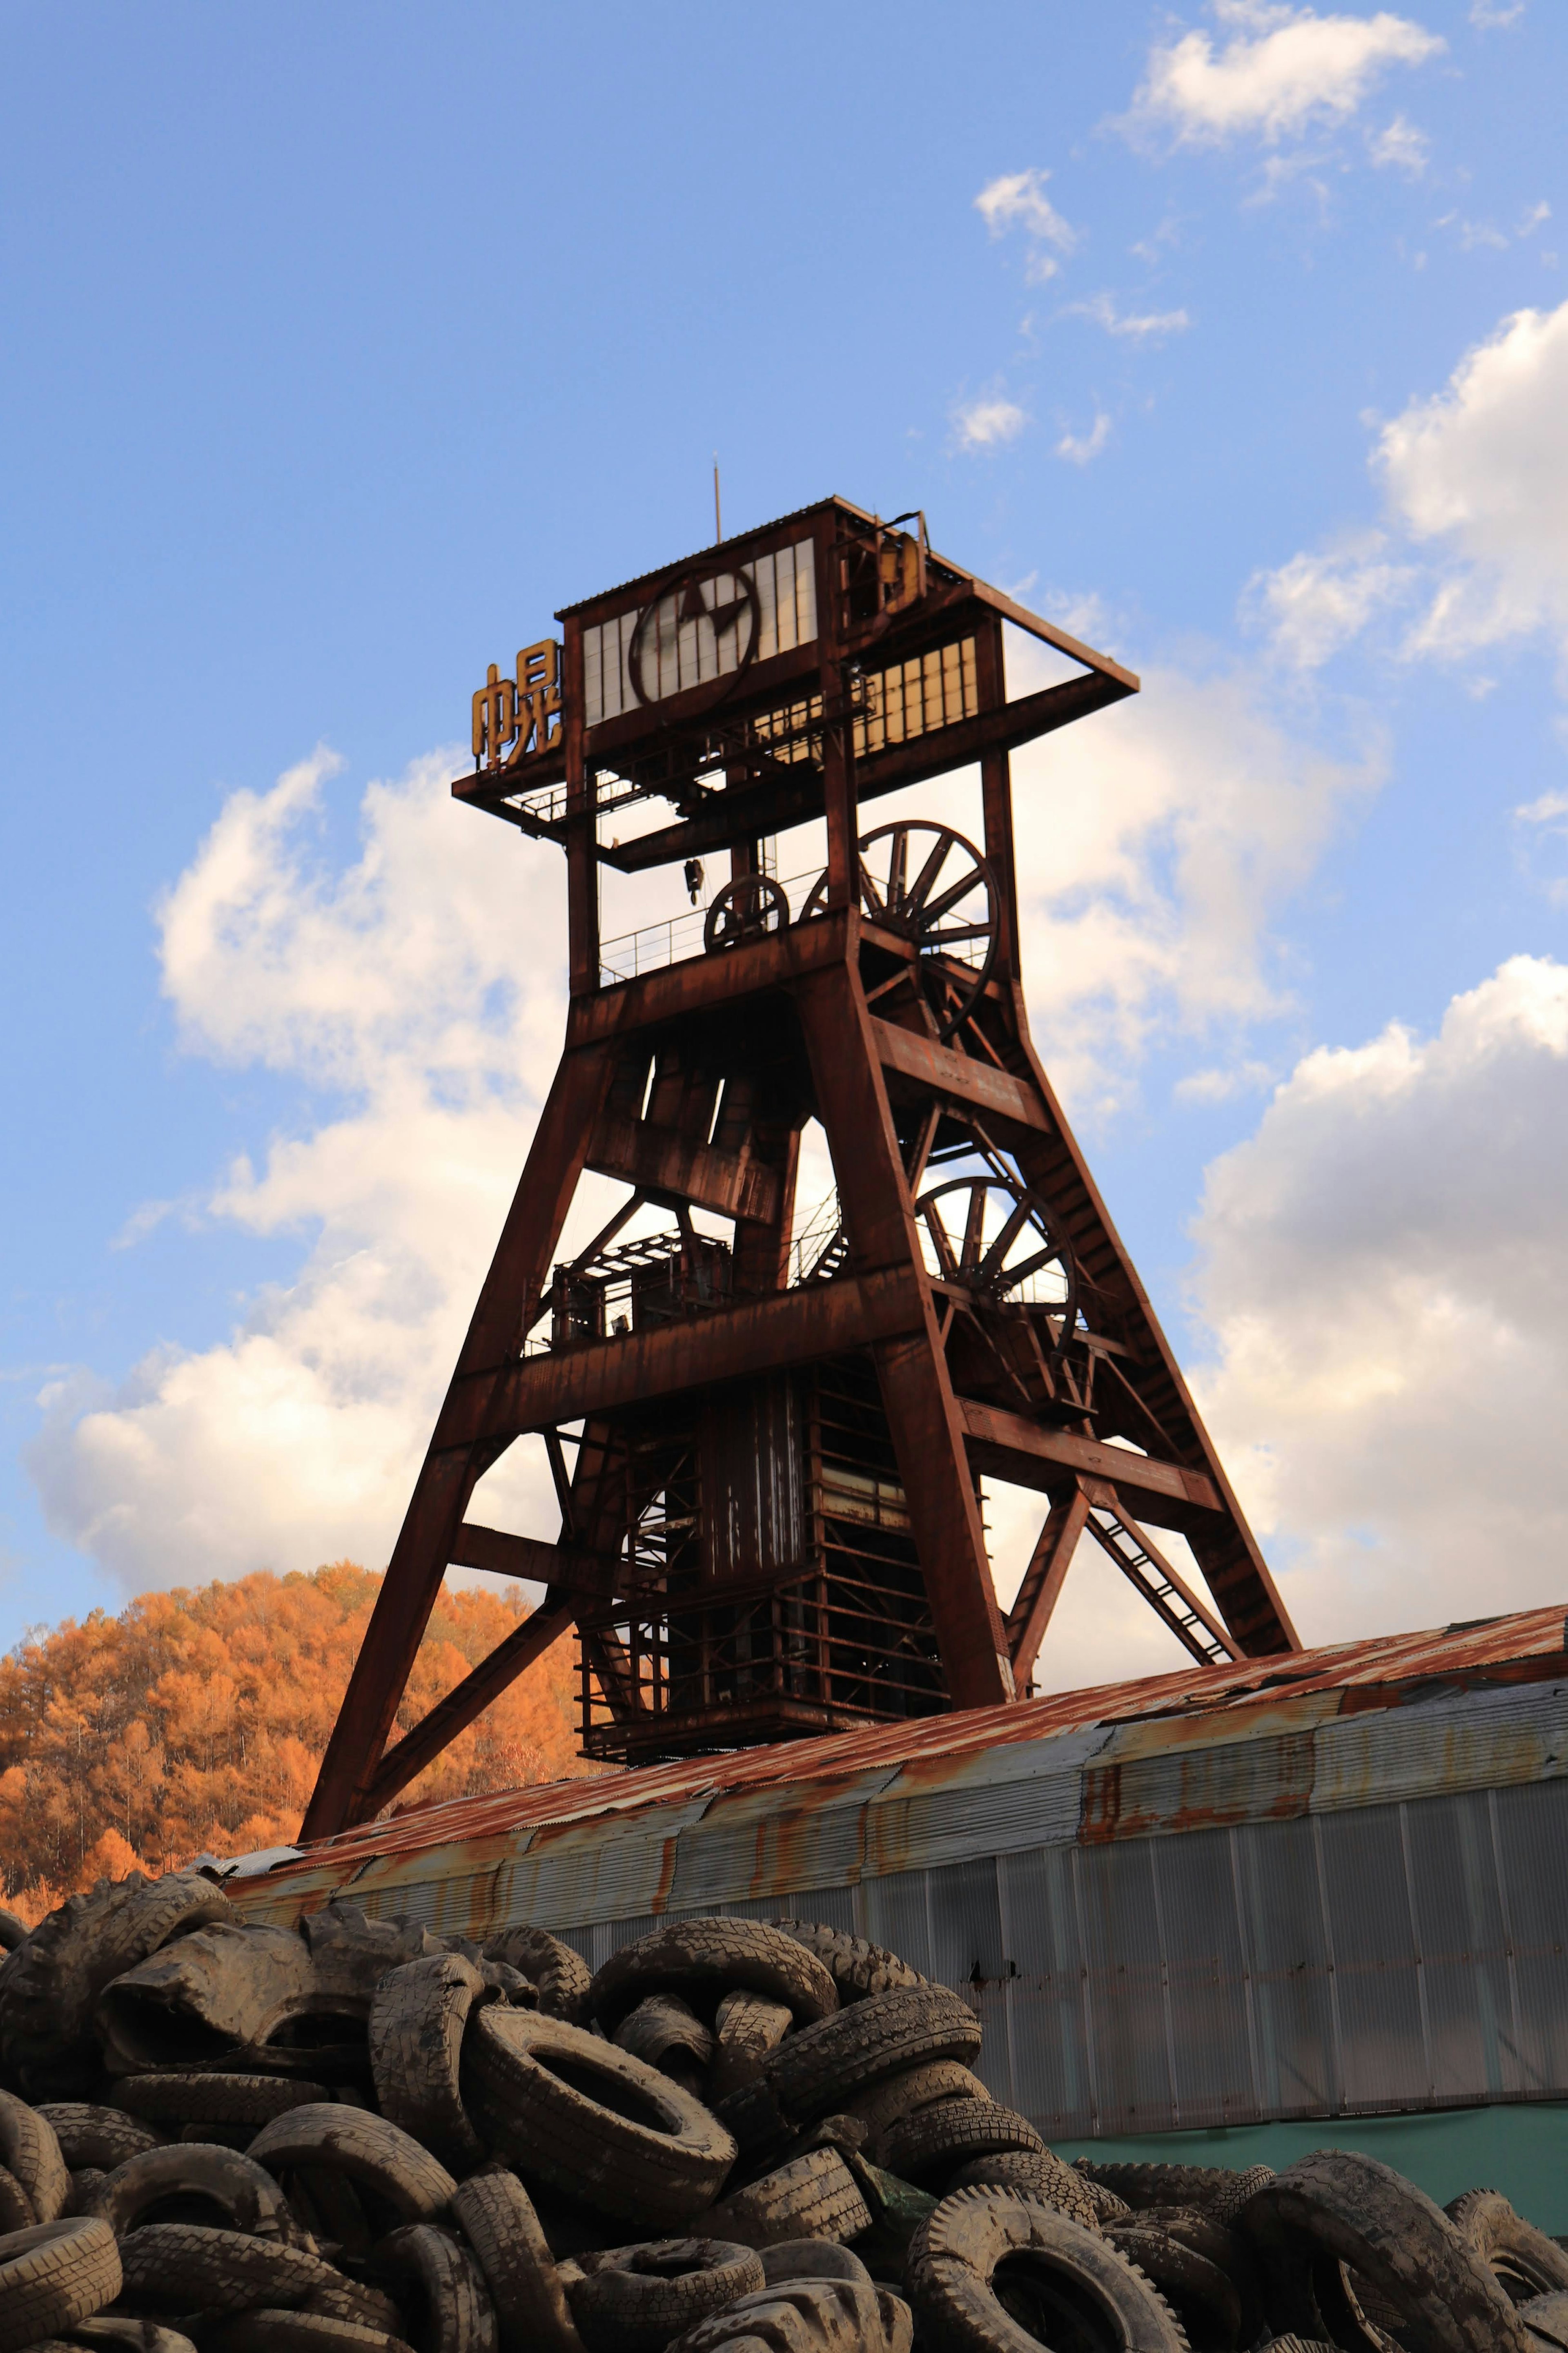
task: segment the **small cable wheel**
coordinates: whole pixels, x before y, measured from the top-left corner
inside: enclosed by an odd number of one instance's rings
[[[920,980],[942,1041],[954,1035],[980,997],[991,974],[997,949],[997,894],[991,869],[978,849],[951,828],[913,818],[884,827],[862,837],[858,845],[858,902],[873,923],[910,940],[917,947]],[[817,880],[801,913],[803,922],[826,911],[827,875]]]
[[[731,948],[745,942],[780,933],[790,924],[790,910],[787,896],[778,882],[768,875],[750,874],[731,880],[718,893],[710,905],[704,924],[703,942],[705,952]]]
[[[1058,1348],[1073,1331],[1077,1310],[1077,1271],[1070,1243],[1056,1228],[1047,1203],[1031,1189],[996,1176],[958,1176],[938,1186],[916,1202],[928,1271],[941,1281],[970,1294],[976,1307],[987,1305],[1042,1307],[1057,1324]]]

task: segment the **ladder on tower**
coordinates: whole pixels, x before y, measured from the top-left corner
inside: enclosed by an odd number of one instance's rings
[[[1089,1512],[1087,1525],[1126,1577],[1199,1663],[1208,1665],[1225,1664],[1241,1655],[1218,1620],[1170,1562],[1165,1560],[1144,1531],[1115,1504],[1097,1502]]]

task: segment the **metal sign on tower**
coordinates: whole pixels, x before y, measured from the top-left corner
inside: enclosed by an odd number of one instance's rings
[[[584,1752],[634,1763],[1007,1701],[1026,1689],[1079,1538],[1092,1536],[1198,1662],[1295,1650],[1296,1637],[1145,1293],[1032,1047],[1021,989],[1009,751],[1138,691],[1137,678],[931,549],[922,515],[885,522],[836,497],[563,610],[562,637],[531,646],[474,696],[474,769],[453,795],[566,852],[571,998],[564,1050],[409,1505],[301,1832],[319,1837],[376,1814],[553,1641],[576,1627]],[[541,1607],[416,1726],[386,1746],[433,1605],[449,1565],[542,1582]],[[521,1438],[547,1455],[561,1511],[553,1544],[490,1529],[467,1517],[478,1481]],[[599,938],[599,870],[679,869],[695,907],[729,860],[704,908],[616,943]],[[988,1476],[1039,1493],[1043,1524],[1016,1600],[1004,1616],[989,1570],[981,1482]],[[877,823],[878,798],[978,766],[983,842],[919,815]],[[1064,656],[1060,682],[1007,700],[1005,622]],[[563,1226],[585,1170],[625,1188],[591,1244],[558,1260]],[[837,1187],[824,1215],[796,1220],[802,1132],[823,1129]],[[813,828],[817,871],[780,881],[774,844]],[[1169,1531],[1184,1537],[1202,1581],[1173,1559]]]

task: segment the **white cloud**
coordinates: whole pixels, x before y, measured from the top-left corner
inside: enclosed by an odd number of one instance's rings
[[[976,450],[993,448],[1012,441],[1024,430],[1029,420],[1022,407],[1000,396],[983,397],[960,406],[953,414],[961,448]]]
[[[91,1554],[128,1589],[315,1563],[345,1553],[375,1564],[384,1559],[526,1148],[533,1111],[552,1070],[563,1026],[562,873],[552,850],[514,846],[491,822],[454,807],[446,788],[458,755],[420,761],[399,784],[372,784],[363,798],[363,854],[341,872],[325,862],[317,835],[321,786],[336,763],[319,754],[263,794],[235,793],[161,911],[163,981],[186,1049],[225,1062],[262,1065],[315,1090],[321,1108],[296,1133],[275,1137],[259,1169],[243,1155],[207,1193],[205,1214],[260,1236],[300,1236],[305,1261],[296,1278],[257,1296],[230,1338],[203,1351],[155,1348],[116,1393],[83,1376],[52,1385],[30,1463],[53,1529]]]
[[[1541,200],[1526,211],[1516,227],[1514,234],[1520,240],[1527,237],[1552,217],[1552,208],[1549,203]]]
[[[1114,336],[1139,341],[1162,338],[1172,333],[1184,332],[1192,322],[1184,308],[1161,313],[1120,313],[1112,297],[1105,291],[1083,301],[1067,306],[1068,315],[1084,315]]]
[[[1568,306],[1567,301],[1552,312],[1526,309],[1504,320],[1489,340],[1465,355],[1442,393],[1412,404],[1381,432],[1378,455],[1392,510],[1412,538],[1429,546],[1449,567],[1410,642],[1412,651],[1452,656],[1543,628],[1568,629]]]
[[[1383,10],[1369,17],[1318,14],[1310,8],[1261,5],[1259,0],[1223,0],[1211,12],[1233,32],[1217,52],[1210,33],[1194,30],[1152,51],[1130,118],[1132,128],[1168,130],[1181,144],[1215,145],[1248,133],[1271,143],[1300,133],[1315,121],[1341,122],[1354,114],[1381,76],[1393,65],[1417,65],[1443,52],[1446,43],[1413,21]]]
[[[1369,140],[1369,153],[1374,166],[1398,168],[1412,177],[1419,177],[1426,170],[1429,158],[1429,142],[1426,135],[1400,114]]]
[[[1417,575],[1413,567],[1388,560],[1382,534],[1366,534],[1324,554],[1299,554],[1278,569],[1255,575],[1243,597],[1243,614],[1268,631],[1276,656],[1300,670],[1316,669],[1363,632],[1375,613],[1409,596]]]
[[[1268,680],[1237,673],[1200,680],[1158,666],[1146,672],[1141,695],[1014,754],[1026,982],[1035,1026],[1051,1071],[1075,1103],[1098,1113],[1124,1098],[1139,1059],[1155,1040],[1241,1035],[1250,1024],[1278,1016],[1289,1004],[1289,976],[1276,962],[1271,939],[1280,908],[1309,878],[1331,839],[1383,780],[1382,749],[1373,744],[1356,764],[1333,762],[1288,733],[1270,711]],[[1009,649],[1012,691],[1029,691],[1030,670]]]
[[[1394,1024],[1363,1047],[1312,1052],[1277,1092],[1254,1135],[1211,1167],[1196,1236],[1203,1250],[1194,1294],[1216,1337],[1217,1359],[1196,1381],[1201,1404],[1247,1509],[1285,1574],[1289,1604],[1309,1642],[1563,1600],[1568,1506],[1562,1434],[1568,1401],[1568,966],[1520,955],[1450,1005],[1437,1035],[1425,1039]]]
[[[1475,27],[1482,30],[1507,27],[1517,22],[1524,15],[1525,0],[1472,0],[1468,19]]]
[[[1181,1103],[1205,1105],[1229,1101],[1240,1094],[1256,1092],[1271,1083],[1274,1074],[1268,1064],[1254,1060],[1247,1060],[1234,1065],[1202,1069],[1184,1076],[1173,1089],[1174,1099]]]
[[[1107,446],[1111,433],[1111,420],[1105,412],[1098,412],[1092,430],[1086,436],[1077,436],[1069,431],[1063,434],[1056,446],[1056,456],[1081,467],[1090,463]]]
[[[1047,170],[1033,169],[993,178],[973,200],[994,238],[1017,227],[1026,234],[1033,248],[1026,271],[1030,282],[1043,282],[1057,274],[1059,265],[1053,254],[1039,250],[1043,247],[1054,248],[1057,254],[1068,256],[1079,242],[1079,233],[1059,214],[1044,190],[1050,174]]]

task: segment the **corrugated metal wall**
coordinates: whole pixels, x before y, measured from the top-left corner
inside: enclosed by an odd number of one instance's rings
[[[784,1799],[777,1789],[704,1795],[642,1814],[541,1827],[483,1856],[460,1849],[389,1858],[343,1891],[375,1909],[476,1931],[521,1917],[554,1926],[594,1963],[665,1918],[714,1911],[823,1919],[870,1936],[973,1999],[987,2028],[981,2074],[1049,2137],[1118,2136],[1331,2114],[1419,2109],[1568,2095],[1568,1694],[1561,1684],[1444,1696],[1401,1709],[1314,1722],[1310,1708],[1234,1739],[1204,1724],[1095,1727],[955,1761],[933,1787],[891,1765]]]

